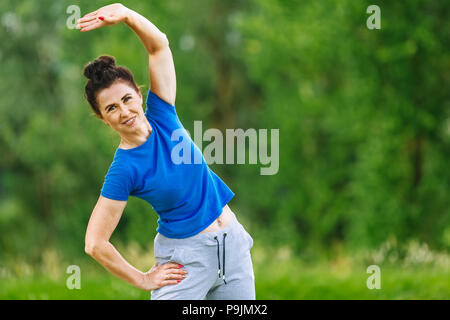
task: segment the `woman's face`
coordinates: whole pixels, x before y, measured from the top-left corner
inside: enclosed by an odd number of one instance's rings
[[[130,133],[134,131],[142,125],[145,116],[142,106],[142,96],[140,92],[136,92],[134,88],[130,86],[127,82],[121,81],[116,81],[109,87],[101,90],[97,95],[97,100],[100,112],[102,117],[100,119],[114,130],[120,133]]]

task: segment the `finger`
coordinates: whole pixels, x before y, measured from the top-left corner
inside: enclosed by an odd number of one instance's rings
[[[97,21],[91,21],[89,22],[79,23],[75,26],[79,29],[82,29],[87,27],[95,23]]]
[[[171,274],[182,275],[188,274],[186,273],[188,272],[180,268],[170,268],[165,271]]]
[[[167,272],[164,277],[164,279],[178,279],[186,277],[186,272],[179,270],[170,269],[170,272]]]
[[[85,32],[93,30],[98,28],[102,26],[103,24],[103,22],[101,21],[97,21],[93,23],[86,27],[81,29],[80,31],[83,32]]]
[[[97,23],[101,23],[104,22],[99,20],[99,19],[96,19],[92,20],[88,22],[79,23],[75,26],[79,29],[87,28],[88,27],[93,24]]]
[[[161,282],[161,286],[172,285],[173,285],[177,284],[181,282],[181,280],[165,280]]]
[[[79,19],[77,19],[81,22],[85,22],[93,20],[95,20],[97,16],[97,11],[96,11],[94,12],[93,12],[84,16]]]
[[[181,276],[186,276],[188,272],[182,269],[172,268],[164,271],[164,272],[166,275],[168,274],[172,276],[178,277]]]
[[[174,268],[178,269],[183,267],[182,265],[174,262],[169,262],[164,265],[165,267],[164,269]]]
[[[83,32],[92,30],[98,27],[100,27],[100,25],[98,23],[94,22],[90,23],[89,23],[76,27],[81,30],[79,31],[83,31]]]
[[[186,275],[184,274],[178,274],[172,273],[167,277],[167,281],[168,279],[173,280],[182,280],[186,278]]]
[[[83,17],[79,19],[78,19],[77,23],[82,23],[92,21],[98,18],[95,16],[86,16],[84,17]]]

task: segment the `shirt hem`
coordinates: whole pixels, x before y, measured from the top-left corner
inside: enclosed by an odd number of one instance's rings
[[[111,200],[126,201],[128,201],[128,196],[127,198],[123,198],[109,195],[104,193],[100,193],[102,196]]]
[[[232,191],[231,196],[226,198],[227,200],[223,202],[219,211],[214,216],[213,214],[213,218],[208,221],[207,224],[204,225],[194,231],[187,234],[179,235],[170,235],[163,232],[159,231],[158,232],[165,237],[175,239],[184,239],[195,235],[199,233],[209,226],[211,223],[219,217],[223,210],[224,206],[228,204],[235,195]]]

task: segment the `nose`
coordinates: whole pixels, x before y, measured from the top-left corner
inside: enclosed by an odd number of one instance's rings
[[[123,120],[124,118],[124,120],[129,118],[131,114],[129,107],[125,105],[122,105],[121,108],[121,116]]]

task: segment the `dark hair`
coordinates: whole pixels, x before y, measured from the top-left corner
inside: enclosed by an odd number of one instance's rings
[[[98,92],[103,89],[110,87],[116,80],[121,80],[126,82],[139,93],[138,85],[137,86],[129,69],[123,66],[116,66],[114,56],[100,56],[92,62],[89,62],[84,68],[83,75],[89,79],[85,87],[85,96],[94,112],[99,116],[101,115],[96,97]]]

